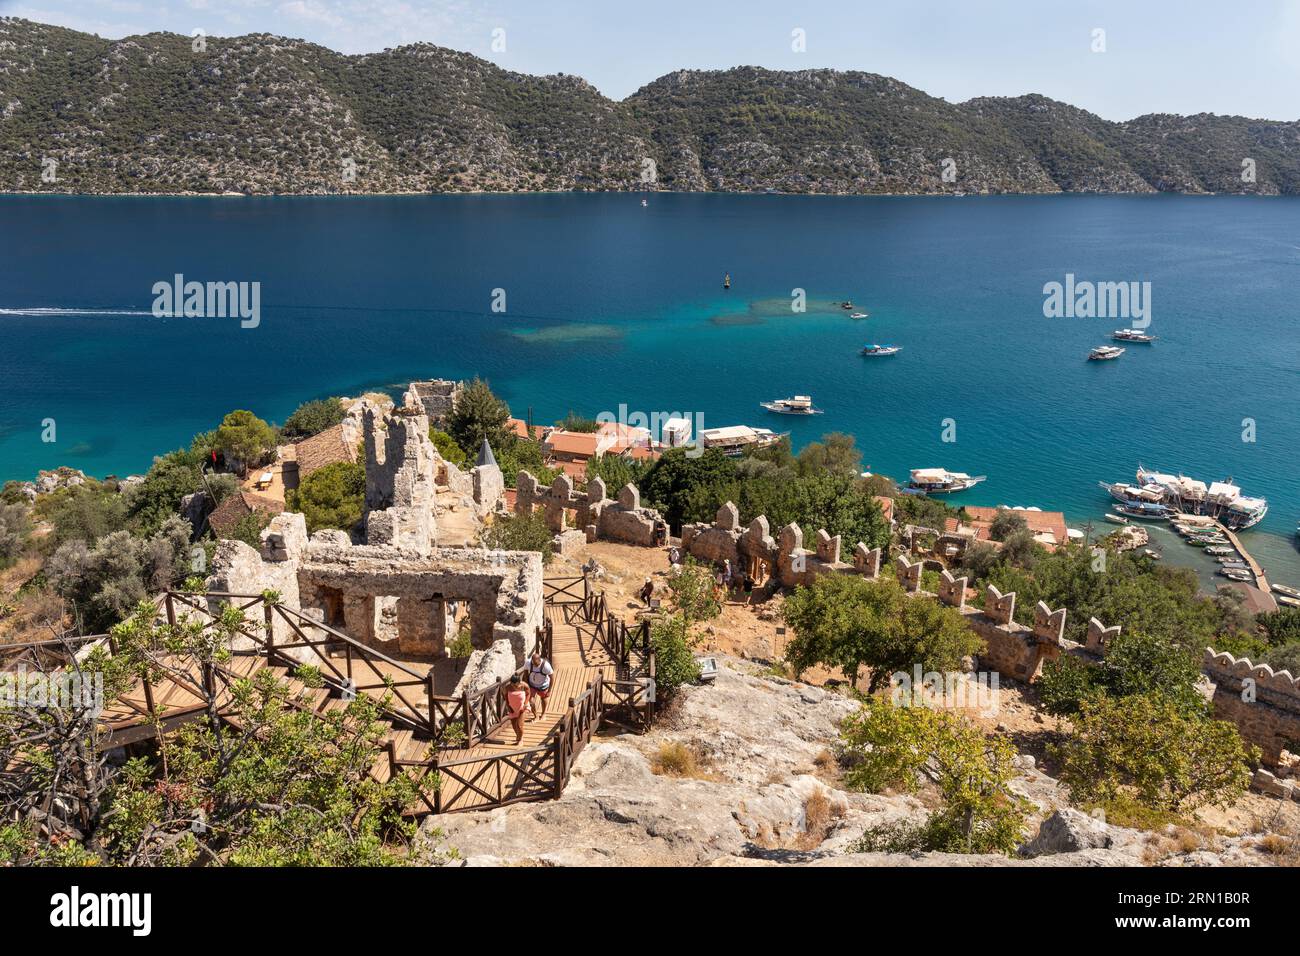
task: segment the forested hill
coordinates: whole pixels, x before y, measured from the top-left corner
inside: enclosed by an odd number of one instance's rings
[[[822,70],[783,72],[744,67],[723,71],[681,71],[657,79],[619,103],[577,77],[517,75],[468,54],[423,44],[349,57],[306,42],[266,35],[208,39],[200,52],[189,37],[161,33],[113,40],[19,19],[0,18],[0,191],[295,193],[641,189],[742,190],[827,193],[1128,192],[1162,191],[1300,194],[1300,123],[1207,115],[1149,115],[1118,124],[1045,97],[980,98],[956,105],[875,73]]]

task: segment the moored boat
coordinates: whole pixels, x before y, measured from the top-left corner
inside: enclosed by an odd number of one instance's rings
[[[960,492],[986,480],[987,476],[972,476],[965,473],[951,472],[942,468],[929,468],[925,469],[913,469],[910,473],[909,488],[928,494]]]
[[[1300,590],[1286,585],[1278,584],[1271,584],[1271,590],[1277,594],[1296,599],[1300,599]]]
[[[1134,329],[1115,330],[1112,334],[1112,338],[1116,340],[1137,343],[1150,343],[1155,341],[1155,336],[1145,334],[1138,330]]]
[[[1107,513],[1103,516],[1105,520],[1114,523],[1124,525],[1128,524],[1128,519],[1120,515],[1112,513]]]
[[[1117,359],[1126,351],[1123,347],[1109,346],[1100,346],[1091,350],[1087,358],[1091,361],[1100,361]]]
[[[1224,481],[1207,483],[1182,475],[1150,471],[1139,465],[1134,483],[1118,482],[1101,484],[1113,498],[1125,504],[1139,501],[1162,504],[1176,512],[1175,531],[1186,536],[1204,532],[1219,532],[1222,526],[1232,531],[1245,530],[1259,523],[1268,513],[1267,499],[1246,496],[1231,478]]]
[[[769,411],[780,414],[803,415],[821,414],[822,410],[815,408],[812,404],[811,396],[796,395],[790,398],[782,399],[759,403],[761,407]]]

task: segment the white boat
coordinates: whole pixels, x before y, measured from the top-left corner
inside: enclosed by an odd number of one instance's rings
[[[884,356],[897,354],[903,348],[899,346],[873,344],[862,347],[861,354],[865,356]]]
[[[952,493],[966,490],[981,482],[985,481],[987,476],[972,476],[964,473],[952,472],[942,468],[929,468],[927,469],[915,469],[910,472],[909,488],[929,494],[940,493]]]
[[[1128,519],[1120,515],[1112,513],[1108,513],[1103,516],[1105,520],[1114,523],[1124,525],[1128,525]]]
[[[1300,599],[1300,590],[1295,588],[1280,584],[1271,584],[1271,590],[1277,594],[1286,596],[1295,599]]]
[[[1288,607],[1300,608],[1300,599],[1282,595],[1276,597],[1277,603]]]
[[[1163,504],[1177,513],[1175,528],[1180,534],[1193,535],[1205,531],[1215,533],[1219,531],[1216,522],[1233,531],[1245,530],[1259,523],[1268,512],[1267,499],[1245,496],[1232,479],[1208,483],[1182,475],[1150,471],[1139,465],[1136,474],[1136,483],[1101,483],[1111,496],[1125,505],[1140,503]]]
[[[865,319],[869,317],[868,313],[862,312],[853,312],[850,316],[851,319]]]
[[[1139,343],[1150,343],[1155,341],[1155,336],[1145,334],[1138,330],[1132,329],[1115,330],[1112,334],[1112,338],[1121,341]]]
[[[813,407],[811,397],[807,396],[796,395],[790,398],[759,403],[761,407],[769,411],[780,414],[803,415],[821,414],[822,410]]]
[[[1100,346],[1091,350],[1088,356],[1088,360],[1111,360],[1116,359],[1122,355],[1126,351],[1123,347],[1109,346]]]

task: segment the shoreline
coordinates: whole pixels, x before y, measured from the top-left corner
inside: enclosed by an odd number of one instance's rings
[[[756,190],[698,190],[646,189],[630,188],[550,190],[500,190],[329,192],[80,192],[49,190],[0,190],[0,198],[41,196],[79,198],[201,198],[224,199],[322,198],[447,197],[611,195],[753,196],[757,197],[844,198],[937,198],[961,199],[1006,197],[1013,198],[1038,197],[1124,197],[1128,198],[1172,196],[1194,198],[1222,198],[1227,197],[1269,199],[1300,198],[1300,193],[1268,192],[1188,192],[1172,190],[1120,191],[1067,190],[1020,192],[792,192]]]

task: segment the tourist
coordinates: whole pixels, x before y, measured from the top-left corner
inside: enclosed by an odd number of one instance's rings
[[[515,746],[522,742],[524,730],[525,713],[530,692],[517,672],[510,680],[504,689],[508,711],[508,718],[516,734]]]
[[[547,708],[547,701],[550,692],[554,670],[550,662],[543,658],[541,654],[535,651],[532,655],[527,666],[528,670],[529,704],[533,718],[539,717],[536,701],[540,700],[540,716],[545,716]]]
[[[640,601],[649,607],[654,590],[654,586],[651,577],[646,577],[643,585],[639,593]]]
[[[674,546],[669,549],[669,559],[671,568],[676,569],[681,563],[682,558],[680,549]]]
[[[657,520],[654,526],[654,545],[657,547],[667,544],[668,531],[666,523],[661,520]]]

